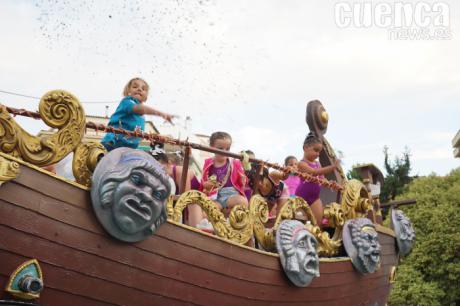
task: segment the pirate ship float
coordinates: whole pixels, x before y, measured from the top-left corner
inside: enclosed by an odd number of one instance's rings
[[[320,229],[306,202],[298,198],[290,199],[279,214],[273,227],[267,228],[268,212],[267,204],[261,196],[252,196],[249,208],[235,207],[227,220],[209,199],[198,191],[186,191],[175,201],[171,196],[166,200],[168,188],[162,181],[146,154],[113,151],[101,159],[106,152],[98,143],[81,143],[85,130],[85,116],[83,108],[73,95],[64,91],[53,91],[43,95],[38,113],[2,107],[0,113],[0,286],[6,290],[0,294],[0,305],[281,305],[385,305],[398,260],[398,243],[408,251],[414,237],[400,234],[410,232],[411,227],[405,223],[393,230],[380,225],[378,201],[369,192],[372,176],[370,171],[365,185],[357,180],[347,181],[340,169],[323,180],[303,174],[305,180],[315,180],[323,186],[322,197],[329,229]],[[327,128],[328,116],[320,102],[314,101],[307,105],[307,123],[322,139],[325,148],[319,158],[323,165],[331,164],[336,156],[324,136]],[[151,140],[183,146],[185,150],[184,169],[187,169],[191,148],[200,149],[237,158],[241,155],[158,135],[125,131],[86,122],[86,128],[129,134]],[[133,197],[116,202],[119,187],[134,176],[130,169],[137,169],[152,186],[145,202]],[[214,227],[215,236],[181,223],[182,211],[191,203],[200,204]],[[48,138],[31,136],[16,124],[11,114],[33,116],[60,130]],[[73,170],[77,182],[69,181],[41,168],[57,162],[74,151]],[[128,208],[140,218],[134,223],[124,223]],[[284,170],[278,165],[251,159],[255,165]],[[260,248],[244,246],[252,238]],[[185,186],[186,170],[180,188]],[[118,173],[127,169],[128,176]],[[403,216],[394,220],[408,221]]]

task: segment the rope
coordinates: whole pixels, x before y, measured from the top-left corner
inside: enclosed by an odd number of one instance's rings
[[[166,143],[205,151],[219,154],[239,159],[244,159],[243,155],[230,152],[194,143],[188,142],[188,140],[181,140],[172,138],[168,136],[158,134],[148,133],[136,130],[137,131],[130,131],[92,122],[86,122],[86,128],[94,129],[94,130],[134,137],[139,137],[147,140],[151,142],[155,142]],[[336,182],[325,179],[320,179],[319,177],[306,173],[296,172],[292,172],[307,181],[318,184],[324,187],[338,191],[343,190],[343,187]],[[30,117],[37,119],[41,118],[39,113],[25,110],[6,107],[7,111],[14,116],[18,115]],[[284,172],[291,171],[287,168],[283,167],[278,164],[268,162],[253,158],[248,161],[258,163],[259,165],[266,166]]]

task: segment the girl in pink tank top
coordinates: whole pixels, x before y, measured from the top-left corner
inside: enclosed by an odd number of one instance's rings
[[[294,174],[289,174],[288,178],[284,180],[285,186],[287,186],[287,188],[289,192],[289,196],[291,197],[295,197],[295,193],[297,188],[301,181],[299,177],[300,176],[298,176]],[[297,158],[293,156],[289,156],[285,158],[284,166],[285,165],[286,167],[290,167],[297,171],[297,166],[298,162]]]

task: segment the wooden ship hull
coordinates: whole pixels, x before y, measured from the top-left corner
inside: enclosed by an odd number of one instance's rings
[[[24,162],[20,162],[19,176],[0,187],[0,286],[5,287],[10,275],[18,265],[32,258],[38,261],[43,272],[45,288],[36,304],[45,305],[218,305],[385,305],[391,287],[390,278],[398,259],[393,232],[389,229],[376,225],[382,250],[381,268],[374,273],[363,275],[357,272],[348,257],[320,258],[320,274],[306,289],[293,286],[283,271],[278,255],[243,246],[169,220],[150,238],[138,243],[124,243],[109,236],[96,219],[91,205],[89,189],[82,186],[51,175],[39,168]]]

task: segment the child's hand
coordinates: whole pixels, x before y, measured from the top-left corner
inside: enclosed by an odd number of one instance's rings
[[[340,159],[336,159],[334,162],[333,166],[336,168],[339,168],[340,167],[340,163],[341,163]]]
[[[211,181],[207,181],[203,183],[203,191],[206,193],[210,192],[213,189],[218,185],[215,182]]]
[[[285,173],[286,171],[287,173],[288,174],[295,173],[297,171],[297,167],[295,166],[287,166],[285,167],[286,169]]]
[[[160,115],[162,116],[161,117],[173,125],[174,125],[173,121],[171,120],[174,118],[179,118],[177,117],[179,116],[170,114],[164,113]]]

